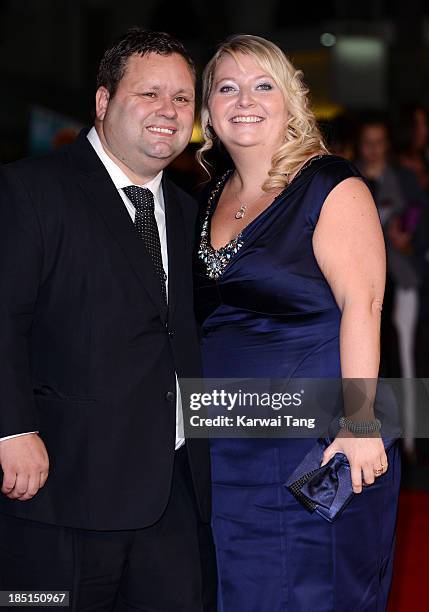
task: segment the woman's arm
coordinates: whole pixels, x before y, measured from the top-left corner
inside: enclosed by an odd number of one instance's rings
[[[342,314],[340,330],[340,354],[343,379],[353,379],[353,385],[345,384],[345,409],[350,417],[357,421],[368,421],[374,418],[373,408],[380,357],[380,324],[385,282],[385,250],[383,236],[376,208],[371,195],[365,184],[359,178],[350,178],[343,181],[330,192],[323,206],[313,237],[313,247],[317,262],[330,286]],[[381,465],[387,466],[387,459],[381,438],[359,438],[342,429],[334,442],[326,449],[323,461],[325,463],[337,452],[343,452],[350,462],[353,488],[356,493],[362,491],[362,473],[366,484],[374,483],[374,469],[379,469]],[[358,389],[361,393],[358,406],[354,405]]]

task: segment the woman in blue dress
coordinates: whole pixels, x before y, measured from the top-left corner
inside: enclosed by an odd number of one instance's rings
[[[212,183],[201,232],[196,275],[197,311],[200,319],[205,376],[209,378],[341,378],[376,379],[378,373],[380,318],[384,289],[385,267],[384,244],[375,205],[357,170],[348,161],[328,154],[309,107],[302,77],[277,46],[259,37],[239,34],[224,42],[206,68],[203,85],[202,125],[205,137],[201,157],[217,142],[224,146],[233,161],[232,169]],[[213,522],[219,577],[219,612],[335,612],[384,611],[391,581],[399,478],[399,458],[396,444],[386,452],[381,437],[357,437],[353,422],[342,429],[322,455],[324,464],[339,451],[347,457],[355,496],[333,523],[307,511],[283,485],[314,444],[312,439],[215,439],[211,441],[213,482]],[[370,428],[375,422],[373,412],[365,426]]]

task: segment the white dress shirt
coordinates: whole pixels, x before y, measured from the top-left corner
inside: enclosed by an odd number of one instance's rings
[[[126,187],[132,184],[130,180],[119,166],[109,157],[105,151],[94,126],[88,133],[87,138],[105,167],[121,198],[133,222],[135,218],[135,208],[123,190]],[[165,207],[162,186],[161,184],[163,172],[161,171],[152,179],[143,185],[138,185],[150,190],[154,197],[154,212],[159,234],[163,267],[166,274],[166,292],[168,301],[168,256],[165,211]],[[176,432],[175,449],[181,448],[185,441],[184,436],[182,407],[180,391],[176,373]],[[0,438],[0,441],[18,436],[36,432],[25,432],[4,438]]]

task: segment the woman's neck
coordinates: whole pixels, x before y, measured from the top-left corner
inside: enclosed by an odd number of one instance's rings
[[[267,156],[265,151],[263,155],[257,151],[254,152],[247,148],[239,152],[230,152],[230,154],[235,166],[235,172],[232,179],[233,187],[236,193],[243,195],[249,194],[262,193],[262,186],[268,177],[268,173],[271,168],[271,156]]]

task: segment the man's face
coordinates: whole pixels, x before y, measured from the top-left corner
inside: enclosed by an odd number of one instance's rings
[[[99,87],[96,96],[97,129],[103,144],[110,156],[133,178],[138,177],[148,179],[154,176],[180,154],[187,145],[191,137],[194,119],[195,95],[194,78],[188,65],[184,58],[178,54],[165,56],[153,53],[144,56],[134,55],[128,59],[124,76],[118,85],[115,93],[112,98],[104,87]]]
[[[383,124],[374,124],[366,126],[362,129],[359,146],[361,158],[367,163],[381,163],[385,161],[388,151],[389,145],[388,136],[386,128]]]

